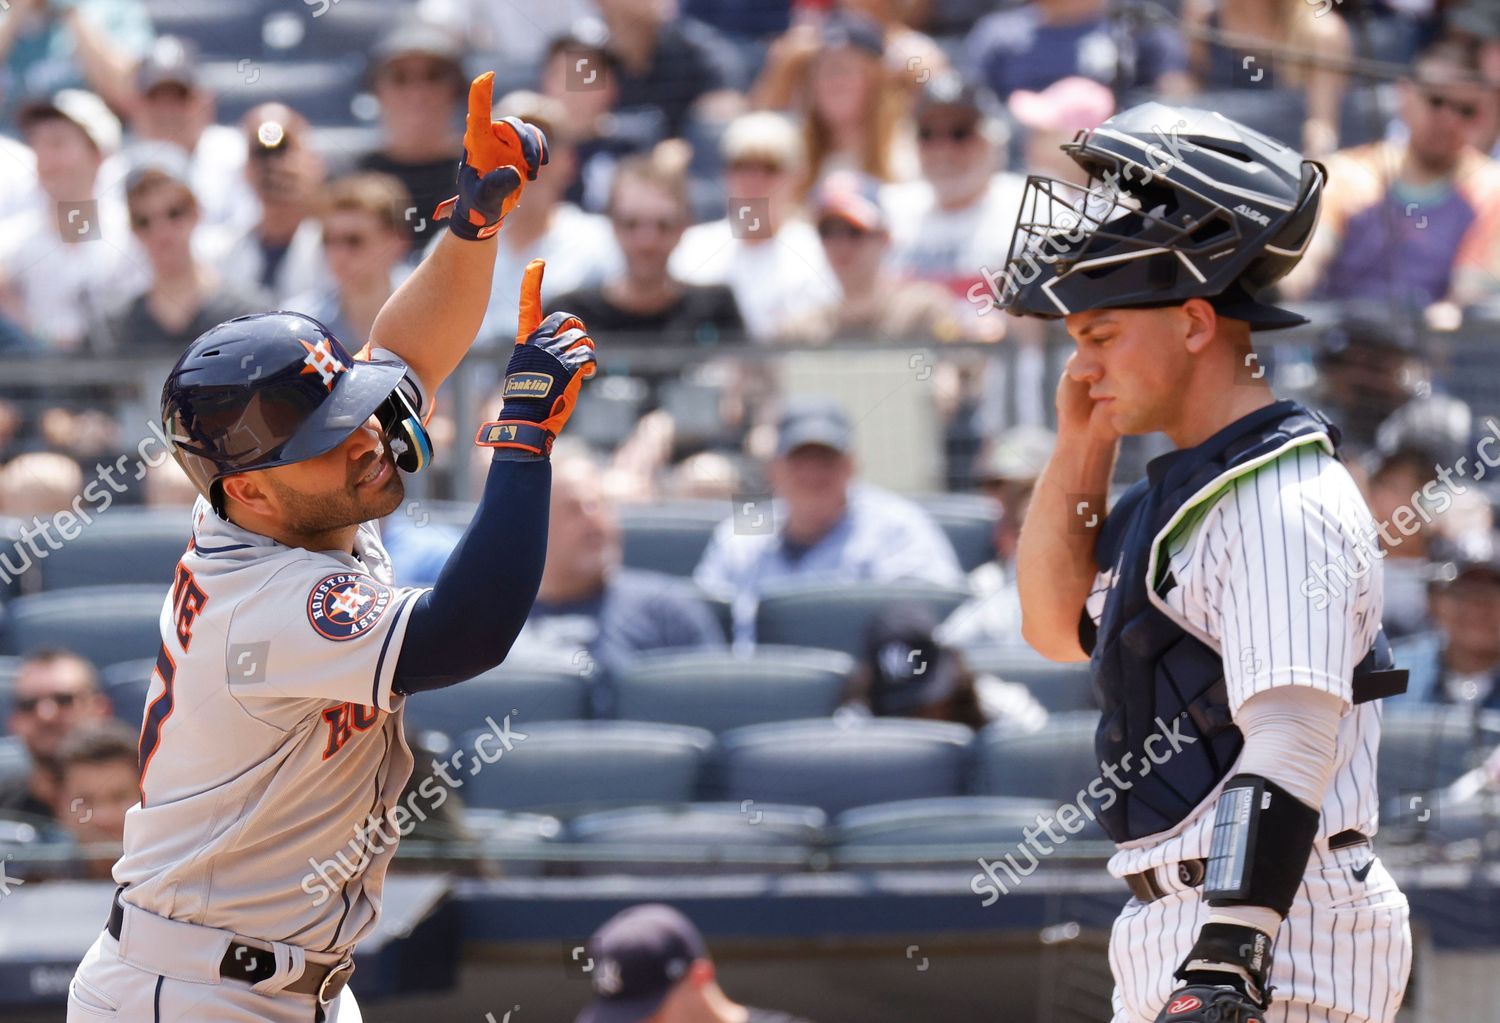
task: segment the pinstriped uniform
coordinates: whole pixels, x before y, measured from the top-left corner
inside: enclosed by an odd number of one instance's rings
[[[1175,584],[1165,595],[1166,612],[1222,655],[1231,713],[1256,693],[1274,686],[1305,685],[1339,696],[1348,706],[1338,732],[1335,771],[1321,809],[1318,837],[1297,901],[1276,936],[1272,983],[1276,989],[1268,1020],[1390,1021],[1400,1003],[1411,961],[1407,901],[1378,861],[1361,881],[1353,874],[1371,861],[1368,845],[1329,852],[1326,837],[1352,828],[1373,836],[1377,824],[1376,755],[1380,730],[1379,703],[1352,704],[1352,674],[1378,633],[1382,603],[1380,559],[1374,553],[1375,525],[1350,475],[1324,446],[1311,444],[1294,449],[1231,484],[1218,499],[1194,510],[1163,544],[1162,553]],[[1156,867],[1160,886],[1171,894],[1147,905],[1131,899],[1114,926],[1110,954],[1115,981],[1115,1023],[1153,1020],[1179,982],[1172,977],[1209,915],[1200,890],[1177,880],[1175,863],[1208,856],[1216,790],[1175,829],[1120,846],[1108,867],[1117,878]],[[1085,608],[1097,624],[1113,571],[1100,573]]]

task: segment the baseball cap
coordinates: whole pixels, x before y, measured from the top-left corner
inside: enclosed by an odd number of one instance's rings
[[[179,37],[167,35],[158,38],[136,68],[136,84],[141,94],[146,94],[158,86],[165,84],[177,84],[189,89],[196,88],[198,81],[198,55],[196,46],[190,41]]]
[[[819,185],[813,198],[812,206],[815,222],[830,217],[836,217],[865,232],[886,229],[887,219],[879,200],[880,183],[871,176],[851,171],[837,171],[827,175]]]
[[[588,941],[588,955],[595,961],[592,975],[596,998],[577,1018],[575,1023],[638,1023],[652,1016],[695,960],[707,958],[707,949],[699,932],[687,917],[666,904],[652,903],[627,908],[604,923]]]
[[[1006,430],[998,436],[988,457],[983,460],[976,473],[978,482],[1019,481],[1034,481],[1040,477],[1051,457],[1056,439],[1055,433],[1045,428],[1034,426],[1017,426]]]
[[[805,160],[805,147],[800,131],[792,120],[784,115],[770,111],[756,111],[736,117],[726,128],[720,142],[721,158],[726,165],[743,161],[758,160],[769,162],[785,171],[799,169]]]
[[[372,52],[371,70],[377,72],[388,63],[402,56],[425,56],[450,64],[458,77],[462,78],[463,43],[457,35],[442,25],[420,18],[411,18],[403,21],[380,39]]]
[[[844,47],[853,47],[880,58],[884,55],[885,45],[883,33],[879,25],[865,16],[842,10],[834,10],[825,17],[820,28],[822,48],[828,50]]]
[[[1012,92],[1007,102],[1008,109],[1017,122],[1029,129],[1063,132],[1070,135],[1083,130],[1092,130],[1109,118],[1115,111],[1114,95],[1109,88],[1091,79],[1080,76],[1068,76],[1040,91],[1018,90]]]
[[[847,454],[852,446],[852,433],[849,421],[842,407],[833,399],[820,396],[801,396],[788,399],[778,424],[776,455],[781,457],[804,445],[820,445]]]
[[[986,119],[995,117],[998,112],[998,103],[993,93],[987,87],[967,79],[959,72],[950,70],[931,75],[919,93],[913,113],[918,119],[929,110],[937,108],[952,108],[970,111]]]
[[[1493,533],[1479,532],[1452,538],[1441,538],[1434,541],[1430,553],[1431,566],[1429,581],[1434,588],[1443,589],[1463,579],[1477,580],[1483,578],[1500,586],[1500,544]]]
[[[872,712],[878,716],[908,716],[951,696],[958,686],[959,668],[957,658],[938,643],[933,634],[939,625],[931,610],[919,604],[898,604],[884,609],[873,618],[866,632],[865,658],[871,674],[869,698]]]
[[[102,155],[111,155],[119,148],[122,134],[121,124],[102,99],[93,93],[77,89],[63,89],[50,96],[23,103],[17,113],[17,123],[23,133],[31,123],[46,117],[61,116],[79,127]]]

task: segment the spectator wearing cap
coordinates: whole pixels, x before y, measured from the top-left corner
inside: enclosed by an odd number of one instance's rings
[[[1500,5],[1490,0],[1468,0],[1445,10],[1444,15],[1446,34],[1468,41],[1475,48],[1480,76],[1493,87],[1500,82]],[[1500,159],[1500,103],[1494,102],[1493,90],[1489,101],[1483,104],[1475,120],[1471,137],[1476,148],[1495,159]]]
[[[780,110],[790,106],[807,66],[837,33],[848,12],[858,18],[858,24],[876,30],[867,33],[868,43],[882,58],[889,81],[904,91],[912,91],[932,77],[952,70],[946,54],[932,38],[910,27],[908,21],[918,6],[908,0],[844,0],[832,14],[833,33],[825,14],[799,18],[770,44],[764,70],[755,83],[753,98],[759,105]]]
[[[438,236],[431,216],[436,207],[454,193],[455,157],[461,150],[461,116],[468,83],[462,67],[463,46],[459,38],[445,27],[422,20],[407,20],[396,27],[375,46],[370,73],[373,92],[379,104],[382,136],[379,148],[358,160],[358,170],[387,174],[399,179],[411,197],[411,207],[400,212],[412,238],[418,245]]]
[[[886,217],[879,200],[879,182],[854,172],[837,172],[824,179],[811,201],[816,227],[828,263],[841,289],[840,299],[786,324],[780,336],[783,341],[814,344],[850,338],[900,342],[956,339],[961,331],[954,311],[959,300],[940,285],[928,281],[899,279],[887,265],[892,242]]]
[[[1500,294],[1500,165],[1474,147],[1471,134],[1492,89],[1481,79],[1473,44],[1451,39],[1437,42],[1418,55],[1409,76],[1398,84],[1398,108],[1405,138],[1386,139],[1336,153],[1327,160],[1328,175],[1318,226],[1303,261],[1279,284],[1286,297],[1309,296],[1339,301],[1372,300],[1418,309],[1443,301],[1467,307]]]
[[[974,673],[959,651],[939,636],[939,627],[930,609],[915,604],[899,604],[881,610],[872,619],[866,631],[863,655],[852,677],[850,687],[851,697],[844,710],[881,717],[903,717],[959,723],[976,730],[997,722],[1016,732],[1034,732],[1046,726],[1047,711],[1023,684],[1006,682],[991,675]]]
[[[23,776],[0,783],[0,813],[20,813],[51,819],[59,800],[59,756],[68,737],[82,725],[107,719],[111,712],[109,703],[99,690],[95,669],[85,658],[60,648],[32,651],[22,661],[13,682],[7,731],[21,740],[31,760],[30,771]]]
[[[729,214],[723,219],[689,227],[668,264],[673,277],[692,284],[725,284],[732,290],[750,336],[757,341],[770,341],[784,325],[809,310],[826,306],[840,295],[836,279],[828,266],[817,234],[801,215],[796,195],[806,168],[805,146],[795,125],[783,115],[764,111],[744,115],[730,124],[720,141]]]
[[[247,150],[246,177],[260,205],[260,216],[253,225],[226,238],[213,255],[214,261],[226,278],[257,286],[269,292],[277,305],[296,295],[329,287],[331,280],[323,254],[317,213],[326,177],[326,165],[311,143],[311,128],[305,118],[282,103],[266,103],[252,108],[242,118],[242,137]]]
[[[7,293],[0,303],[23,329],[53,350],[77,350],[84,342],[91,322],[145,284],[120,196],[101,187],[100,170],[105,159],[119,149],[121,125],[100,98],[91,93],[65,89],[51,98],[24,104],[18,116],[22,137],[35,154],[40,187],[38,201],[0,224],[0,291]]]
[[[844,584],[912,580],[962,586],[963,575],[951,545],[925,510],[902,497],[856,481],[852,429],[845,411],[833,400],[816,396],[789,398],[778,424],[775,454],[766,469],[773,502],[752,512],[771,517],[772,531],[745,530],[742,514],[719,524],[693,576],[706,591],[733,600],[736,640],[753,640],[755,606],[769,587],[790,582]]]
[[[971,571],[967,580],[975,598],[958,607],[944,622],[939,633],[943,641],[959,646],[1022,644],[1020,597],[1014,574],[1015,555],[1034,487],[1051,457],[1056,435],[1042,427],[1016,426],[998,436],[974,473],[978,488],[995,502],[997,513],[994,531],[995,558]]]
[[[197,200],[201,224],[209,229],[243,230],[256,220],[256,199],[245,177],[246,149],[242,134],[233,127],[216,124],[215,95],[203,84],[196,47],[191,41],[173,36],[160,36],[136,67],[133,78],[134,98],[128,109],[128,143],[120,158],[133,165],[165,162],[180,154],[186,157],[186,183]]]
[[[1088,185],[1088,174],[1060,148],[1074,139],[1078,132],[1096,128],[1115,112],[1114,96],[1109,88],[1089,78],[1075,74],[1059,80],[1040,91],[1016,90],[1008,98],[1006,106],[1012,118],[1024,133],[1023,151],[1026,170],[1029,174],[1049,176],[1083,186]]]
[[[59,747],[57,757],[58,780],[52,810],[54,817],[87,854],[81,865],[87,877],[103,880],[110,879],[113,864],[120,856],[127,811],[140,800],[139,777],[139,737],[137,732],[116,719],[109,718],[84,723],[73,729]]]
[[[605,211],[616,166],[627,155],[647,150],[666,133],[664,121],[653,111],[625,114],[616,112],[619,94],[619,72],[616,58],[603,42],[605,29],[599,21],[586,21],[552,40],[542,64],[539,92],[561,104],[576,153],[577,170],[564,198],[589,212]]]
[[[804,1023],[808,1021],[782,1013],[736,1004],[719,987],[714,963],[700,933],[686,916],[665,904],[642,904],[625,909],[604,923],[590,938],[586,949],[595,966],[591,973],[596,998],[576,1017],[575,1023]]]
[[[620,110],[653,109],[663,113],[668,136],[682,136],[694,119],[707,123],[725,123],[742,109],[743,68],[737,51],[718,31],[690,17],[675,16],[669,0],[596,0],[597,9],[607,28],[607,46],[618,62]]]
[[[225,278],[215,266],[194,256],[193,238],[201,223],[200,205],[186,180],[186,168],[179,152],[176,168],[166,164],[133,170],[126,182],[126,200],[132,233],[145,254],[152,275],[149,285],[139,294],[102,316],[90,335],[94,351],[176,356],[202,332],[230,318],[265,310],[270,297],[256,286]]]
[[[150,47],[154,34],[148,12],[141,0],[9,0],[0,11],[0,117],[0,122],[9,121],[25,97],[49,94],[65,89],[90,89],[116,109],[128,109],[132,97],[131,75],[136,62]]]
[[[330,288],[291,298],[286,307],[310,316],[324,324],[352,352],[364,347],[377,313],[412,269],[406,261],[411,250],[409,230],[403,215],[412,200],[399,179],[387,174],[363,172],[333,181],[326,190],[320,217],[322,243],[332,280]]]
[[[1190,90],[1184,42],[1175,30],[1156,24],[1136,27],[1128,36],[1115,30],[1106,0],[1034,0],[986,15],[975,24],[964,42],[964,70],[969,76],[986,83],[1002,100],[1018,89],[1040,91],[1065,76],[1082,75],[1120,90],[1143,89],[1169,99],[1184,97]],[[1122,44],[1130,46],[1132,52],[1121,53]]]
[[[1434,632],[1398,643],[1395,651],[1399,664],[1410,672],[1407,692],[1396,698],[1396,707],[1439,705],[1467,708],[1474,711],[1500,709],[1500,557],[1493,533],[1467,536],[1436,550],[1428,597]]]

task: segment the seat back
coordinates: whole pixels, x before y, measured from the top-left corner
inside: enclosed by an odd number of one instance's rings
[[[1023,684],[1048,711],[1052,713],[1096,709],[1089,662],[1063,663],[1048,660],[1026,645],[964,648],[962,652],[966,663],[977,672],[993,675],[1003,681]]]
[[[43,591],[54,591],[93,586],[152,584],[166,587],[171,585],[175,566],[182,556],[192,535],[192,518],[185,509],[111,508],[39,564]]]
[[[853,663],[847,655],[817,649],[761,647],[751,655],[705,650],[666,652],[640,658],[621,671],[613,681],[619,718],[690,725],[716,732],[754,724],[831,715],[842,700]]]
[[[998,514],[995,502],[981,495],[944,493],[917,496],[915,500],[934,520],[948,539],[963,569],[968,572],[995,558],[994,535]]]
[[[971,596],[966,589],[914,581],[876,583],[798,585],[778,588],[765,594],[756,609],[756,643],[834,649],[859,657],[869,620],[883,608],[896,604],[915,603],[929,607],[940,622]]]
[[[31,595],[15,599],[6,606],[5,626],[0,636],[0,654],[21,654],[40,647],[57,647],[75,651],[100,667],[128,660],[154,657],[161,643],[158,620],[169,588],[165,585],[85,587]]]
[[[1023,734],[1006,729],[1003,724],[990,726],[979,733],[974,793],[982,795],[1042,798],[1059,804],[1071,802],[1101,774],[1094,755],[1094,736],[1099,718],[1098,712],[1079,711],[1052,715],[1043,731]]]
[[[618,852],[617,858],[582,860],[576,872],[583,874],[623,873],[662,876],[685,873],[703,874],[763,872],[780,873],[800,871],[821,842],[826,816],[818,808],[736,803],[696,803],[683,806],[630,808],[587,814],[574,820],[567,831],[572,842]]]
[[[1039,816],[1055,814],[1058,805],[1045,800],[1003,797],[962,796],[949,798],[908,800],[857,808],[841,813],[835,822],[833,862],[841,866],[874,865],[904,862],[937,863],[972,863],[978,855],[995,855],[1024,841],[1023,830],[1036,825]]]
[[[715,501],[684,501],[649,505],[627,505],[620,509],[624,565],[684,577],[691,576],[706,549],[715,529],[729,514],[730,509]]]

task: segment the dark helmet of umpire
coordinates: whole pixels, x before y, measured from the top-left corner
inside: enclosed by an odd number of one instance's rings
[[[431,460],[431,445],[413,398],[417,392],[403,361],[387,355],[367,361],[354,359],[332,333],[310,316],[282,311],[238,317],[209,329],[188,346],[168,375],[162,393],[161,418],[178,463],[220,516],[225,515],[221,481],[231,475],[303,461],[333,450],[375,414],[399,469],[416,473]]]
[[[998,303],[1014,314],[1054,318],[1093,309],[1176,305],[1196,296],[1209,300],[1221,316],[1244,320],[1254,329],[1275,329],[1307,322],[1305,317],[1262,301],[1260,295],[1297,265],[1313,234],[1326,173],[1323,167],[1267,136],[1216,113],[1153,102],[1133,107],[1080,134],[1061,148],[1089,175],[1087,187],[1039,175],[1028,177]]]

